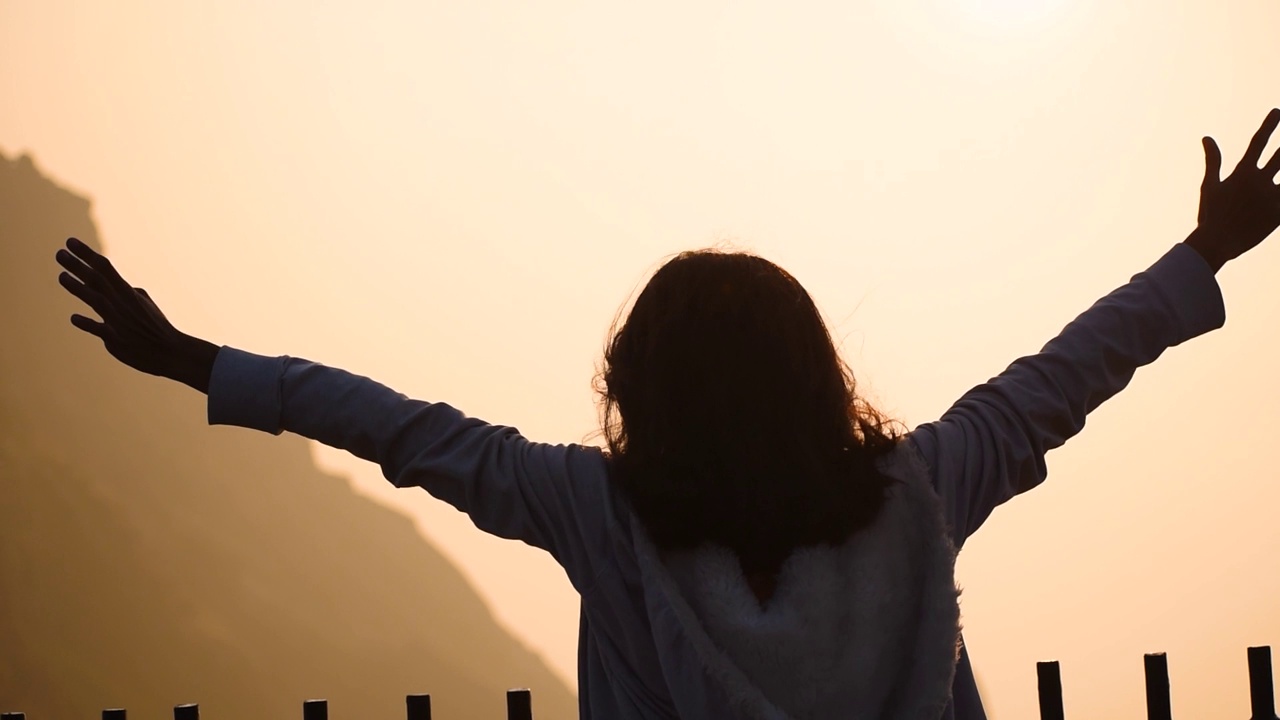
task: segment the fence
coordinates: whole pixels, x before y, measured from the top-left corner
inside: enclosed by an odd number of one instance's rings
[[[1248,647],[1248,662],[1251,704],[1251,720],[1280,720],[1275,713],[1274,692],[1270,646]],[[1144,655],[1148,720],[1172,720],[1167,657],[1164,653]],[[1041,720],[1064,720],[1063,695],[1059,662],[1037,662],[1038,688]],[[526,688],[507,692],[507,720],[532,720],[531,694]],[[406,696],[407,720],[431,720],[430,695],[423,694]],[[328,720],[327,701],[318,699],[303,702],[303,720]],[[199,720],[198,705],[187,704],[174,707],[174,720]],[[102,712],[102,720],[126,720],[125,709],[109,709]],[[0,720],[25,720],[24,712],[0,713]]]
[[[1251,703],[1251,720],[1278,720],[1275,710],[1270,646],[1248,647],[1248,661]],[[1164,653],[1144,655],[1146,687],[1147,720],[1171,720],[1171,705],[1167,658]],[[1038,688],[1041,720],[1064,720],[1062,687],[1059,662],[1037,662]]]
[[[532,720],[531,692],[526,689],[515,689],[507,692],[507,720]],[[412,694],[406,696],[406,710],[407,720],[432,720],[431,699],[429,694]],[[328,720],[327,700],[315,699],[303,702],[303,720]],[[197,704],[185,704],[174,707],[174,720],[199,720],[199,708]],[[126,720],[126,709],[103,709],[102,720]],[[25,720],[25,714],[21,712],[0,713],[0,720]]]

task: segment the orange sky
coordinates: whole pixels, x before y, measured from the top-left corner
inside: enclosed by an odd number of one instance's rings
[[[591,380],[610,320],[667,254],[728,239],[781,263],[808,287],[828,316],[865,391],[909,426],[935,418],[964,391],[1040,345],[1098,296],[1145,267],[1193,227],[1203,159],[1199,137],[1214,134],[1232,165],[1268,108],[1280,103],[1280,4],[1266,0],[1195,3],[1165,0],[869,0],[863,3],[593,2],[353,2],[89,3],[0,0],[0,152],[32,152],[44,170],[90,196],[110,255],[185,331],[256,352],[306,357],[369,375],[417,398],[441,400],[544,441],[583,441],[596,427]],[[1175,713],[1207,717],[1247,716],[1246,645],[1280,644],[1280,537],[1274,509],[1280,497],[1268,452],[1280,428],[1275,329],[1280,249],[1266,245],[1222,272],[1229,327],[1169,353],[1093,416],[1085,433],[1051,456],[1048,484],[1000,509],[963,551],[959,566],[967,640],[993,718],[1034,717],[1036,660],[1061,659],[1068,713],[1078,717],[1141,716],[1143,652],[1169,652]],[[484,536],[454,511],[415,491],[391,491],[375,468],[318,447],[321,463],[350,473],[357,487],[401,508],[477,583],[499,618],[574,681],[577,602],[558,568],[535,550]]]

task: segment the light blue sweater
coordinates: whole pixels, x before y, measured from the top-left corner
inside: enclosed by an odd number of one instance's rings
[[[261,356],[224,346],[218,353],[209,386],[208,421],[278,434],[288,430],[379,464],[386,478],[399,487],[419,486],[469,515],[479,529],[545,549],[560,563],[582,598],[579,638],[580,716],[600,720],[680,717],[701,720],[730,717],[722,692],[708,679],[690,645],[680,636],[665,596],[643,582],[630,529],[633,518],[611,491],[604,453],[596,447],[532,443],[514,429],[467,417],[447,404],[413,400],[371,380],[298,358]],[[1165,349],[1223,325],[1225,316],[1221,294],[1211,269],[1192,248],[1179,243],[1150,268],[1094,304],[1036,354],[1019,359],[997,377],[968,391],[939,420],[919,426],[905,437],[924,462],[957,549],[982,524],[996,506],[1042,482],[1046,476],[1045,453],[1083,429],[1086,414],[1126,386],[1136,369],[1156,359]],[[977,720],[985,717],[966,650],[961,650],[945,720]]]

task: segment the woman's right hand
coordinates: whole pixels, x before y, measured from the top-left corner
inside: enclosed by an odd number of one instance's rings
[[[178,331],[159,309],[144,289],[130,286],[119,274],[108,259],[75,238],[67,240],[67,248],[57,251],[56,260],[67,272],[60,273],[59,282],[66,290],[86,304],[102,318],[102,323],[78,314],[70,316],[75,327],[101,339],[108,353],[124,364],[139,371],[177,380],[207,394],[210,374],[218,349],[215,345]]]
[[[1253,137],[1243,157],[1226,179],[1220,179],[1222,154],[1212,137],[1205,137],[1203,141],[1206,157],[1206,171],[1201,190],[1198,226],[1186,242],[1199,252],[1216,271],[1229,261],[1258,245],[1280,226],[1280,186],[1274,181],[1280,170],[1280,150],[1260,168],[1262,154],[1272,134],[1280,123],[1280,107],[1269,113]]]

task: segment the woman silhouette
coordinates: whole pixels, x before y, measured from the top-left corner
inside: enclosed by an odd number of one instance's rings
[[[446,404],[413,400],[366,378],[297,358],[261,356],[187,336],[174,328],[143,289],[129,286],[106,259],[73,238],[57,255],[61,284],[101,316],[101,322],[73,314],[72,325],[101,339],[110,355],[137,370],[174,379],[208,394],[208,421],[271,432],[293,431],[376,463],[396,486],[419,486],[468,514],[481,530],[546,549],[562,565],[581,597],[579,661],[581,717],[615,720],[634,718],[984,718],[962,639],[953,571],[955,552],[998,505],[1046,478],[1045,453],[1081,430],[1087,413],[1125,386],[1135,371],[1170,347],[1223,325],[1224,311],[1215,271],[1268,237],[1280,223],[1280,151],[1260,167],[1262,152],[1280,120],[1280,108],[1270,112],[1231,175],[1220,180],[1220,150],[1208,137],[1197,228],[1150,267],[1079,316],[1041,350],[965,394],[938,420],[901,434],[860,401],[809,294],[784,270],[749,253],[683,252],[657,271],[607,345],[601,381],[607,448],[534,443],[510,429],[468,417]]]

